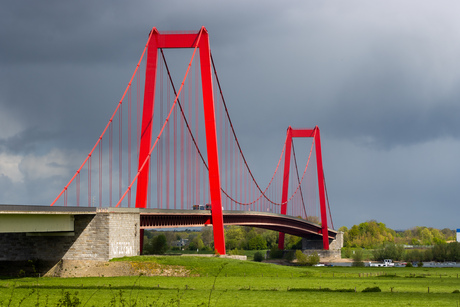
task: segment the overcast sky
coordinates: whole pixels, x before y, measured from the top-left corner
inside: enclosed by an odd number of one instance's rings
[[[375,219],[394,229],[405,229],[418,225],[452,229],[459,228],[460,172],[460,17],[460,3],[456,1],[301,1],[97,1],[9,1],[2,3],[0,14],[0,204],[49,204],[69,179],[75,168],[68,166],[67,160],[82,160],[94,143],[121,96],[137,63],[151,28],[156,26],[160,31],[208,29],[213,56],[216,63],[228,106],[243,148],[257,179],[266,184],[279,156],[287,127],[321,127],[323,160],[331,209],[336,228]]]

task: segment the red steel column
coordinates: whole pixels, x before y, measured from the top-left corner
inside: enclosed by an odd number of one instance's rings
[[[215,113],[212,82],[212,78],[210,58],[209,36],[206,29],[203,26],[199,33],[191,34],[161,34],[154,28],[149,44],[147,59],[146,77],[143,112],[141,141],[139,157],[139,168],[148,156],[151,144],[152,123],[153,117],[155,90],[155,83],[157,64],[157,52],[158,48],[194,48],[198,37],[201,31],[201,36],[199,44],[201,69],[204,112],[209,173],[211,203],[212,207],[212,219],[214,234],[214,240],[216,251],[220,254],[226,254],[225,244],[222,209],[220,177],[218,159]],[[136,208],[145,208],[147,200],[148,177],[150,165],[149,160],[139,176],[137,185]]]
[[[281,210],[281,214],[286,215],[287,209],[287,203],[289,183],[290,159],[291,155],[292,137],[292,129],[290,125],[287,130],[287,133],[285,149],[285,160],[283,178],[282,196],[281,203],[282,201]],[[281,232],[279,234],[278,249],[283,250],[284,248],[285,233]]]
[[[209,36],[207,30],[203,27],[199,46],[200,52],[200,58],[202,82],[204,113],[206,135],[207,151],[209,171],[210,192],[212,211],[212,220],[214,236],[214,244],[217,253],[222,254],[226,254],[222,211],[221,188],[218,157],[217,140],[214,101],[213,95],[212,78],[210,58]]]
[[[325,191],[324,178],[321,149],[320,134],[319,126],[316,126],[315,141],[316,158],[317,162],[318,182],[319,193],[320,205],[322,227],[323,241],[323,250],[329,250],[329,241],[328,234],[327,215],[326,210]]]
[[[157,63],[158,45],[158,38],[159,32],[154,28],[148,47],[146,69],[146,73],[142,121],[141,136],[139,154],[139,161],[138,168],[140,168],[148,156],[151,145],[152,128],[155,92]],[[137,183],[136,202],[135,208],[146,208],[147,200],[148,180],[150,165],[150,160],[148,160],[145,166],[139,175]]]
[[[286,203],[288,196],[289,177],[290,165],[290,157],[292,142],[292,138],[299,137],[314,137],[317,164],[319,197],[320,201],[321,221],[323,240],[323,248],[328,251],[329,249],[328,226],[327,221],[326,204],[325,191],[323,167],[321,150],[320,133],[318,126],[313,129],[293,129],[289,126],[287,134],[286,143],[285,161],[283,181],[282,199],[281,214],[286,214],[287,210],[287,203]],[[279,232],[278,249],[284,249],[284,233]]]

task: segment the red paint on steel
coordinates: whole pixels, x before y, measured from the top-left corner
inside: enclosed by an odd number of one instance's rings
[[[122,165],[123,167],[122,158],[122,106],[121,104],[119,111],[119,154],[118,152],[119,160],[119,198],[121,198],[122,192]]]
[[[109,131],[109,206],[112,207],[112,201],[113,193],[112,195],[113,187],[113,139],[113,126],[112,122],[110,122]]]
[[[146,166],[144,171],[140,172],[137,183],[136,200],[136,208],[146,208],[148,181],[149,179],[150,159],[148,159],[148,155],[151,145],[152,126],[153,116],[156,79],[157,61],[159,33],[154,27],[151,33],[147,53],[146,74],[145,81],[144,100],[142,116],[141,134],[139,154],[139,161],[138,168],[146,161]]]
[[[88,163],[88,207],[92,206],[91,205],[91,172],[91,156],[89,156]]]
[[[283,183],[281,203],[282,203],[281,208],[281,214],[286,215],[287,203],[289,180],[290,161],[291,155],[292,133],[291,127],[289,126],[287,133],[285,145],[285,159],[283,177]],[[279,233],[278,249],[282,250],[284,249],[284,245],[285,233]]]
[[[136,207],[141,208],[146,208],[149,161],[148,157],[151,141],[156,72],[158,48],[194,48],[197,42],[200,50],[200,63],[202,82],[204,112],[207,148],[209,172],[209,176],[213,226],[215,247],[217,252],[221,254],[225,254],[225,243],[223,225],[221,191],[218,159],[216,127],[212,81],[209,37],[206,29],[203,26],[198,34],[160,34],[154,27],[148,50],[143,114],[141,140],[139,160],[139,174],[137,190]],[[140,167],[145,164],[143,171]]]
[[[223,222],[221,192],[219,168],[215,115],[211,68],[210,53],[209,38],[207,30],[203,26],[202,30],[202,37],[199,43],[200,53],[200,62],[202,81],[203,101],[207,149],[209,172],[210,194],[211,198],[210,200],[212,207],[212,218],[214,237],[214,243],[216,251],[220,254],[226,254]]]
[[[101,142],[99,144],[99,181],[99,207],[102,207],[102,164],[103,160],[102,151],[102,139]]]
[[[131,110],[132,106],[131,95],[131,86],[128,92],[128,141],[127,139],[128,145],[128,170],[127,168],[128,175],[128,182],[131,182],[131,145],[132,147],[131,140],[131,130],[132,126],[131,119]],[[131,189],[128,193],[128,207],[132,206],[131,205]]]
[[[329,250],[329,245],[328,230],[326,209],[325,192],[324,177],[322,159],[320,137],[320,131],[317,125],[315,128],[316,131],[315,136],[316,157],[317,163],[318,183],[320,203],[321,216],[323,239],[323,247],[325,250]]]
[[[184,206],[184,193],[185,185],[184,181],[185,177],[185,158],[184,153],[185,155],[184,144],[184,138],[185,132],[184,121],[181,117],[180,127],[181,125],[180,134],[181,134],[180,139],[181,139],[180,143],[180,147],[181,161],[180,168],[181,175],[180,173],[181,191],[181,197],[180,201],[181,205],[181,209],[184,209],[183,204]]]
[[[177,183],[177,149],[176,151],[177,143],[177,108],[174,109],[173,118],[173,156],[173,179],[174,185],[173,187],[174,191],[173,196],[174,194],[174,209],[177,209],[176,205],[177,203],[177,187],[176,189]]]
[[[315,147],[317,166],[318,182],[318,186],[320,202],[321,219],[322,227],[321,231],[323,235],[323,247],[325,250],[329,250],[328,228],[326,207],[324,177],[322,161],[320,137],[320,132],[318,126],[313,129],[293,129],[289,126],[287,131],[286,144],[285,161],[283,181],[282,196],[281,214],[286,215],[287,201],[287,197],[289,182],[290,155],[292,144],[292,137],[313,137],[315,142]],[[284,249],[284,233],[280,233],[278,247],[280,249]]]

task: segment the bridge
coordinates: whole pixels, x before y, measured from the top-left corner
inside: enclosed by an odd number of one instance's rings
[[[253,174],[237,136],[223,93],[211,51],[208,31],[203,27],[198,32],[161,32],[153,28],[129,83],[103,131],[79,168],[48,208],[3,208],[0,219],[11,221],[9,226],[0,231],[6,233],[18,225],[24,225],[28,215],[45,217],[49,215],[78,217],[117,214],[132,214],[133,233],[137,240],[143,240],[143,229],[163,227],[213,226],[215,251],[220,254],[226,254],[224,225],[243,225],[280,231],[278,243],[279,249],[284,249],[284,233],[322,241],[322,246],[326,251],[337,233],[333,227],[324,175],[321,151],[320,131],[318,127],[297,129],[288,126],[285,142],[271,178],[267,186],[263,189]],[[181,82],[176,82],[167,60],[167,49],[190,49],[191,57]],[[66,229],[39,231],[35,233],[72,233],[68,217]],[[295,152],[294,141],[307,143],[306,149]],[[208,205],[210,210],[192,210],[199,205]],[[12,232],[34,233],[30,229],[22,231],[16,229]],[[130,251],[136,253],[136,246]]]
[[[64,235],[68,232],[74,232],[74,220],[76,215],[89,215],[93,216],[99,213],[127,213],[139,215],[139,229],[168,228],[181,228],[200,227],[212,225],[212,215],[210,210],[176,210],[133,208],[107,208],[101,209],[94,207],[55,207],[8,205],[0,205],[0,233],[35,233],[48,234],[52,233]],[[286,233],[299,237],[316,239],[321,236],[321,226],[308,221],[304,219],[276,213],[271,213],[240,211],[223,211],[224,225],[233,225],[255,227]],[[336,231],[329,228],[328,239],[333,240],[338,235]]]

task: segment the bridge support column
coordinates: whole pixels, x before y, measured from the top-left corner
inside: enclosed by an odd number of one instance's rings
[[[18,232],[0,233],[0,261],[25,261],[36,259],[56,263],[61,260],[97,260],[106,261],[118,257],[139,255],[140,251],[139,241],[140,231],[140,215],[137,209],[116,209],[112,208],[113,212],[102,212],[82,214],[68,214],[74,219],[74,230],[57,232],[31,232]]]
[[[226,254],[223,223],[220,178],[219,169],[215,115],[210,55],[209,36],[207,31],[203,26],[198,33],[191,34],[183,33],[170,33],[164,34],[153,28],[149,39],[145,89],[142,125],[142,135],[140,147],[139,164],[139,171],[140,173],[137,184],[136,208],[146,208],[149,165],[149,154],[151,143],[151,136],[155,94],[155,80],[157,65],[157,58],[158,49],[163,48],[194,48],[198,45],[200,56],[200,62],[206,136],[207,151],[209,174],[210,194],[212,209],[212,220],[214,235],[214,240],[216,252],[220,254]],[[141,170],[145,160],[146,162],[145,167]]]
[[[290,159],[291,155],[292,137],[314,137],[316,155],[319,197],[320,201],[321,221],[323,240],[323,249],[329,250],[328,227],[326,208],[325,188],[320,139],[320,132],[318,126],[313,129],[293,129],[289,125],[287,132],[285,154],[285,159],[283,179],[281,214],[287,215],[287,207],[289,183]],[[278,249],[284,249],[284,233],[279,233]]]

